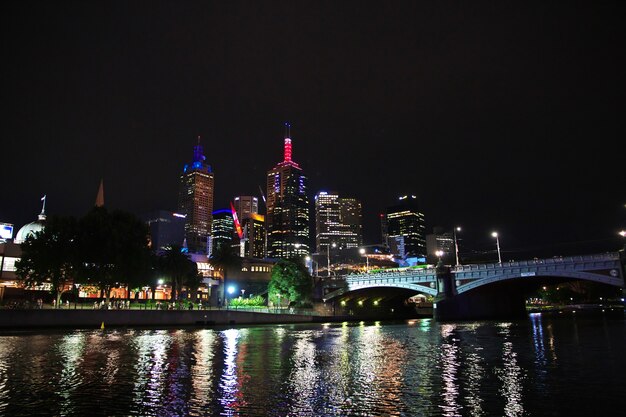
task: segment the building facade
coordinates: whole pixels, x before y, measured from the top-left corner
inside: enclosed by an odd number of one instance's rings
[[[420,212],[416,196],[408,195],[399,198],[398,204],[387,208],[386,214],[388,239],[387,237],[387,243],[390,249],[391,253],[402,258],[412,257],[425,258],[426,254],[425,219],[424,214]]]
[[[193,160],[191,164],[186,164],[180,177],[179,204],[179,213],[186,215],[185,230],[186,245],[191,253],[208,253],[208,238],[210,234],[212,221],[214,190],[214,174],[210,165],[205,162],[206,158],[203,153],[203,149],[198,138],[198,144],[194,147]]]
[[[454,234],[453,230],[447,230],[441,227],[433,227],[433,233],[426,236],[427,252],[427,258],[430,263],[436,263],[440,257],[435,253],[438,251],[444,252],[441,258],[444,263],[450,265],[456,263],[456,251]]]
[[[231,209],[221,209],[213,212],[213,218],[210,242],[211,242],[210,247],[209,255],[218,248],[223,245],[227,245],[232,246],[235,242],[234,236],[235,230],[233,215]]]
[[[337,193],[319,192],[315,197],[316,250],[317,253],[327,252],[329,245],[335,244],[335,247],[339,249],[347,249],[356,248],[362,245],[362,225],[361,202],[353,198],[341,198]]]
[[[150,239],[151,247],[158,253],[162,251],[167,247],[172,245],[183,246],[184,244],[186,219],[184,215],[165,210],[157,210],[143,215],[142,220],[148,225],[150,232]]]
[[[266,241],[265,218],[263,215],[253,214],[243,220],[242,225],[244,232],[245,246],[244,250],[245,256],[249,257],[262,259],[266,257]]]
[[[310,252],[309,200],[307,194],[307,178],[298,164],[292,160],[292,144],[289,132],[289,125],[287,125],[287,132],[284,142],[284,160],[267,172],[267,214],[265,219],[267,227],[268,239],[267,253],[269,258],[290,258],[307,256]]]
[[[235,210],[240,221],[242,221],[249,217],[253,214],[258,214],[258,198],[253,196],[236,196],[233,201]]]

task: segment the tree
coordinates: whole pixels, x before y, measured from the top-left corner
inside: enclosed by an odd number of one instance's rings
[[[16,262],[16,273],[28,285],[38,285],[49,283],[56,300],[55,306],[58,306],[65,286],[71,283],[74,277],[78,260],[76,254],[77,220],[72,217],[51,216],[48,220],[44,228],[33,235],[29,235],[21,245],[22,253],[21,259]]]
[[[197,278],[198,274],[196,263],[191,260],[188,254],[182,252],[182,248],[177,245],[172,245],[165,250],[164,254],[160,255],[159,265],[159,269],[162,274],[169,279],[172,284],[172,291],[171,300],[178,300],[179,293],[183,286],[189,284],[198,286]]]
[[[208,262],[213,266],[215,270],[221,270],[223,275],[222,300],[226,300],[225,296],[227,279],[227,269],[237,268],[240,269],[242,262],[241,258],[235,254],[232,248],[228,245],[224,244],[217,247],[211,255]]]
[[[286,260],[279,260],[272,269],[270,282],[268,286],[269,300],[276,304],[280,304],[282,300],[287,299],[290,304],[302,304],[311,298],[313,287],[313,279],[301,262]]]
[[[104,207],[94,207],[79,222],[78,249],[81,262],[80,275],[87,282],[98,286],[104,293],[108,304],[111,289],[124,283],[128,284],[136,279],[149,275],[150,263],[148,240],[149,231],[146,225],[132,214],[123,211],[115,210],[110,212]]]

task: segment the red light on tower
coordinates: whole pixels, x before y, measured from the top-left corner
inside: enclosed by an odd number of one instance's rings
[[[291,138],[285,138],[284,149],[284,162],[291,162],[292,152]]]

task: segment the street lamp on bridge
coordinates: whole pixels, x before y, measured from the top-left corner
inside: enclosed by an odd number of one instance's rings
[[[492,237],[494,237],[496,238],[498,257],[500,265],[502,263],[501,256],[499,241],[498,233],[496,232],[492,232]]]
[[[454,241],[456,258],[456,264],[457,266],[460,265],[459,258],[459,254],[457,238],[456,233],[458,230],[459,232],[461,231],[461,227],[455,227],[453,230]]]
[[[328,244],[327,249],[327,277],[330,278],[330,272],[331,268],[330,259],[330,250],[331,244],[333,248],[336,248],[337,244],[333,242],[332,244],[330,243]]]

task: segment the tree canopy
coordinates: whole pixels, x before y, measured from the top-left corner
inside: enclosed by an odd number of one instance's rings
[[[270,301],[275,304],[281,304],[288,300],[289,304],[302,304],[308,301],[312,295],[313,287],[313,279],[303,264],[297,261],[283,260],[279,260],[272,269],[271,278],[268,288],[268,292]]]
[[[150,260],[148,241],[149,232],[147,226],[132,214],[122,211],[115,210],[109,212],[105,207],[95,207],[79,220],[78,249],[81,261],[80,276],[87,282],[97,285],[104,292],[108,300],[110,289],[122,283],[133,284],[133,280],[149,276]]]
[[[217,247],[210,257],[208,262],[217,270],[221,270],[223,275],[222,296],[222,300],[226,300],[225,296],[227,279],[227,270],[231,268],[240,268],[242,263],[241,259],[234,251],[230,245],[222,245]]]
[[[176,245],[172,245],[166,249],[164,253],[160,255],[158,263],[159,267],[159,272],[171,282],[172,286],[172,300],[178,300],[181,289],[186,286],[195,290],[199,286],[201,279],[198,275],[197,264],[190,259],[188,254],[182,252],[182,248]]]
[[[56,305],[58,306],[65,286],[74,279],[79,261],[76,251],[77,245],[76,239],[78,231],[76,219],[72,217],[52,216],[48,218],[44,228],[33,235],[29,235],[21,245],[22,253],[21,259],[16,262],[16,273],[28,285],[38,285],[49,283],[56,298]]]

